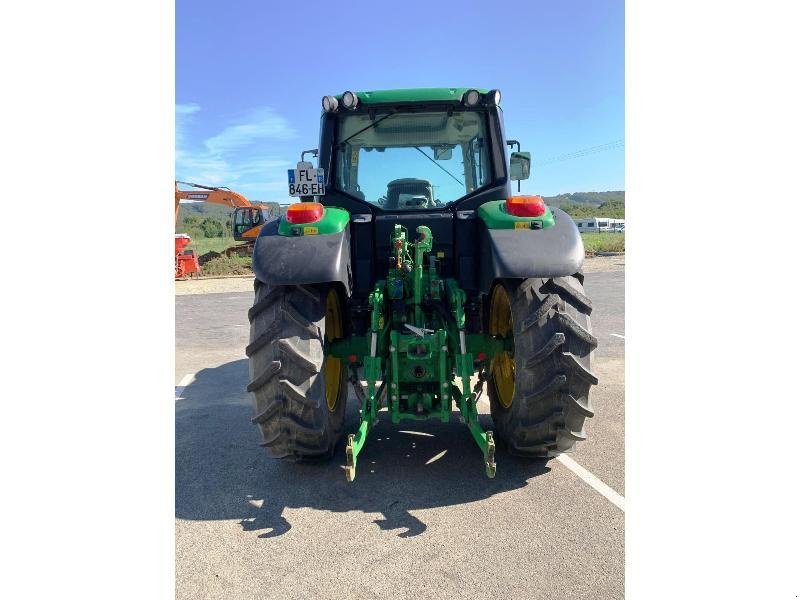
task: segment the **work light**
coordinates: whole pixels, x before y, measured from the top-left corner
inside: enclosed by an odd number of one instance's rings
[[[358,103],[358,98],[354,92],[350,91],[346,91],[342,96],[342,102],[345,108],[350,110],[355,109]]]
[[[480,99],[480,95],[478,91],[474,89],[470,89],[465,93],[464,97],[464,101],[467,106],[471,107],[475,106],[479,103]]]
[[[333,96],[328,95],[323,97],[322,102],[322,107],[325,112],[334,112],[338,107],[338,103],[337,99]]]
[[[489,105],[498,106],[500,103],[501,98],[501,94],[499,90],[495,89],[489,91],[486,95],[486,100]]]

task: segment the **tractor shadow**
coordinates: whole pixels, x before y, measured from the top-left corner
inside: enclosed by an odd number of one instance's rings
[[[258,429],[251,424],[252,408],[244,387],[248,379],[247,360],[239,360],[201,371],[176,402],[175,460],[176,482],[176,518],[191,520],[238,520],[245,531],[257,531],[262,539],[283,535],[293,527],[284,515],[284,508],[307,508],[336,512],[360,511],[381,516],[373,521],[381,530],[396,531],[401,538],[423,534],[428,526],[408,511],[476,502],[502,492],[525,487],[532,478],[550,471],[544,460],[521,459],[507,454],[500,443],[496,453],[497,471],[495,479],[486,478],[481,453],[455,412],[449,423],[425,422],[391,424],[383,414],[381,423],[373,429],[359,458],[357,479],[348,484],[343,468],[345,452],[341,441],[332,461],[319,463],[295,463],[269,458],[261,447]],[[354,431],[358,423],[356,401],[350,396],[345,431]],[[486,415],[481,425],[491,428],[491,421]]]

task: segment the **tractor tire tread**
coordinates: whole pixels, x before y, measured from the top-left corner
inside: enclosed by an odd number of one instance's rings
[[[584,307],[586,315],[590,315],[592,310],[592,305],[591,301],[582,291],[577,289],[572,283],[572,277],[558,277],[551,280],[551,287],[555,289],[557,293],[563,297],[568,295],[573,301],[573,303],[579,304]]]
[[[254,341],[245,348],[245,353],[248,358],[250,357],[263,347],[268,344],[275,334],[275,322]]]
[[[596,375],[586,367],[571,353],[563,353],[561,356],[561,360],[565,367],[569,368],[573,374],[587,381],[593,385],[597,385],[599,381]]]
[[[275,302],[281,299],[280,288],[274,288],[251,307],[248,311],[248,319],[251,324],[255,318]],[[259,289],[259,284],[264,285],[256,279],[254,283],[256,291]]]
[[[590,398],[590,389],[599,382],[591,367],[592,355],[598,340],[592,335],[589,315],[592,305],[583,288],[583,274],[579,272],[571,276],[551,278],[531,278],[521,282],[505,281],[495,285],[505,285],[511,307],[513,325],[520,323],[520,327],[514,327],[515,390],[511,407],[505,408],[500,404],[498,393],[490,375],[488,389],[492,416],[497,437],[503,441],[511,454],[532,457],[553,457],[572,450],[575,444],[586,439],[585,420],[595,415]]]
[[[526,368],[531,369],[553,354],[560,347],[565,343],[566,339],[565,335],[560,332],[556,332],[546,344],[535,352],[525,363]]]
[[[535,312],[524,320],[521,329],[516,333],[518,334],[523,333],[539,323],[549,312],[551,310],[556,307],[560,300],[559,296],[555,294],[550,294],[540,306],[535,311]]]
[[[251,420],[259,427],[262,438],[260,444],[271,457],[301,461],[327,457],[332,454],[341,436],[343,427],[347,380],[342,376],[338,406],[334,412],[329,411],[326,401],[323,362],[327,286],[270,286],[257,281],[255,285],[255,301],[248,314],[251,323],[250,340],[245,352],[249,356],[251,382],[246,388],[252,395],[256,416]]]
[[[249,383],[246,389],[249,392],[254,392],[265,385],[280,372],[282,366],[280,361],[271,361],[265,370],[257,377]]]
[[[591,346],[593,350],[597,345],[597,340],[591,333],[591,332],[582,326],[571,316],[565,313],[558,313],[559,320],[564,327],[570,330],[573,334],[581,339]]]
[[[318,365],[313,361],[308,358],[288,339],[279,339],[278,343],[280,354],[293,362],[310,373],[316,373],[318,369]]]

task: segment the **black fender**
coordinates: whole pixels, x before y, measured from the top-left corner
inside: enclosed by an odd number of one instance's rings
[[[544,278],[573,275],[581,268],[584,258],[584,248],[580,234],[572,218],[559,208],[550,207],[555,219],[555,225],[546,229],[488,229],[484,223],[481,227],[481,255],[480,290],[488,294],[493,283],[497,278]]]
[[[279,219],[274,219],[265,223],[256,241],[253,254],[252,266],[256,279],[268,285],[297,285],[338,282],[342,284],[347,296],[351,296],[352,278],[350,260],[350,225],[338,233],[319,235],[287,236],[278,234]]]

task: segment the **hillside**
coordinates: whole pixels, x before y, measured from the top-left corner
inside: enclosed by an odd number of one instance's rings
[[[581,192],[543,198],[548,205],[559,207],[574,218],[596,217],[625,218],[625,191],[608,191],[606,192]]]
[[[568,193],[550,197],[544,197],[545,202],[551,206],[562,207],[567,204],[576,205],[582,205],[598,207],[602,204],[610,202],[620,202],[624,204],[625,196],[625,191],[608,191],[604,192],[584,192]]]
[[[234,210],[226,206],[213,204],[202,202],[181,202],[180,207],[179,219],[185,216],[192,215],[224,219],[229,217]]]

